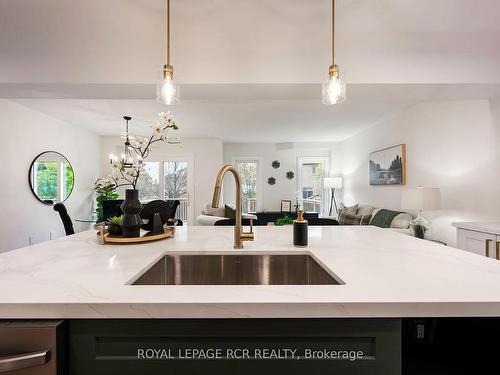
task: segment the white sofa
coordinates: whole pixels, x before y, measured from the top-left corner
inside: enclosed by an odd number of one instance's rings
[[[383,208],[378,208],[370,205],[362,204],[358,204],[350,207],[346,207],[341,203],[339,206],[339,211],[343,209],[348,213],[352,215],[358,216],[371,215],[370,224],[377,212]],[[395,216],[392,221],[389,229],[400,232],[406,234],[411,234],[410,223],[413,218],[409,213],[404,212]]]
[[[219,207],[215,208],[211,207],[211,203],[207,203],[201,213],[196,219],[196,224],[203,226],[213,226],[216,222],[220,220],[224,220],[229,219],[225,215],[225,207]],[[242,219],[250,219],[257,220],[257,216],[252,214],[242,214]],[[234,205],[227,205],[230,206],[234,208]]]

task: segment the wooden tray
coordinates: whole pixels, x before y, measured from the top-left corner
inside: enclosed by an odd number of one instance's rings
[[[174,227],[164,227],[164,233],[154,234],[148,232],[143,235],[139,237],[132,237],[130,238],[112,235],[109,234],[106,229],[102,227],[97,234],[99,238],[101,244],[111,243],[116,244],[127,244],[148,242],[161,240],[167,238],[174,237]]]

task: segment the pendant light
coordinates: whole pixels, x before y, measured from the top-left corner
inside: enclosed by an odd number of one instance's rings
[[[165,64],[159,76],[159,80],[157,86],[157,101],[167,105],[171,105],[179,102],[179,86],[174,83],[173,76],[173,67],[170,63],[170,0],[166,0],[166,16],[165,23],[166,27]]]
[[[335,0],[332,0],[332,40],[331,38],[332,46],[332,63],[329,68],[329,77],[322,85],[322,100],[323,104],[330,105],[339,103],[344,101],[346,97],[346,84],[341,78],[338,66],[335,63]]]

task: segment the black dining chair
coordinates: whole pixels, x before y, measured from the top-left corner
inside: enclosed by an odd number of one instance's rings
[[[154,213],[159,213],[163,224],[169,224],[175,221],[175,217],[177,209],[180,204],[180,200],[154,200],[144,205],[140,213],[141,218],[148,222],[141,227],[145,230],[152,230],[152,220]],[[179,222],[177,221],[176,225],[179,225]],[[183,225],[181,220],[180,225]]]
[[[123,213],[120,207],[124,200],[122,199],[114,199],[112,200],[103,200],[102,202],[103,214],[103,220],[106,221],[110,219],[110,218],[115,216],[120,217]]]
[[[56,203],[53,207],[54,210],[59,213],[61,219],[63,223],[66,234],[67,235],[71,235],[75,233],[71,219],[64,204],[62,203]]]

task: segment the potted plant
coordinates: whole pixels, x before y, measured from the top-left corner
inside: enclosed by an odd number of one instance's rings
[[[420,216],[415,219],[413,219],[410,223],[410,227],[413,232],[414,236],[423,240],[428,229],[430,229],[430,223]]]
[[[121,216],[119,217],[116,216],[109,218],[109,223],[107,229],[109,234],[118,236],[122,235],[122,230],[120,226],[121,220]]]
[[[293,224],[293,218],[286,215],[285,216],[276,220],[275,225],[278,226],[290,225]]]

